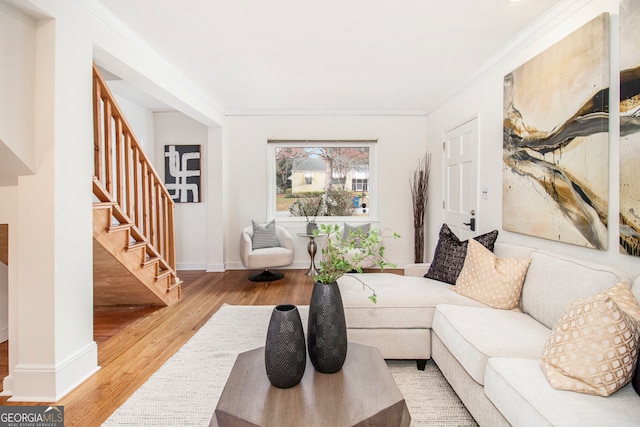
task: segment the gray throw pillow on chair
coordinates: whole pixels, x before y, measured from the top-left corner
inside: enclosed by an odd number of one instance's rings
[[[358,225],[352,225],[344,222],[344,228],[343,239],[348,240],[352,238],[354,239],[354,246],[360,248],[362,239],[368,237],[370,231],[371,223],[369,223]],[[352,236],[351,233],[356,233],[356,235]]]
[[[252,220],[253,229],[252,246],[253,250],[262,248],[281,247],[280,243],[277,238],[276,233],[276,228],[275,219],[265,225],[259,224]]]

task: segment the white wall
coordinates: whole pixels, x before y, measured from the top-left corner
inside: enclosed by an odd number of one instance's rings
[[[441,186],[442,166],[441,144],[443,132],[458,123],[474,115],[479,115],[479,176],[478,189],[487,188],[489,192],[489,199],[480,201],[478,211],[480,232],[499,229],[499,240],[520,244],[524,244],[614,266],[635,273],[640,273],[640,259],[620,254],[618,244],[618,160],[618,115],[616,106],[618,102],[618,63],[617,52],[618,34],[617,19],[618,1],[595,0],[576,3],[552,17],[548,16],[540,22],[536,31],[529,34],[525,41],[511,46],[510,53],[494,64],[427,117],[428,145],[434,154],[432,171],[437,180],[430,189],[429,224],[429,256],[433,254],[437,240],[437,234],[442,222],[442,190]],[[502,141],[503,77],[507,74],[556,42],[560,40],[603,12],[612,12],[611,89],[611,122],[610,137],[609,250],[599,251],[523,235],[502,230]]]
[[[224,183],[224,176],[225,172],[224,161],[225,144],[224,141],[224,128],[220,126],[209,126],[208,130],[207,159],[205,163],[206,188],[208,208],[208,258],[207,271],[211,271],[220,272],[225,271],[225,249],[224,245],[226,233],[225,228],[224,195],[225,194]]]
[[[201,145],[201,180],[202,186],[201,193],[203,197],[201,203],[175,203],[175,229],[177,270],[198,270],[207,268],[208,260],[208,236],[207,232],[208,222],[208,209],[210,205],[207,195],[208,164],[207,160],[208,146],[208,127],[178,112],[172,113],[155,113],[155,123],[156,155],[154,166],[160,175],[164,179],[164,146],[169,144],[186,145]]]
[[[0,66],[0,79],[4,84],[0,85],[0,185],[4,185],[2,175],[7,179],[4,184],[12,183],[17,185],[17,175],[21,173],[31,173],[30,169],[33,165],[33,111],[35,40],[35,21],[31,18],[4,2],[0,2],[0,39],[9,39],[14,41],[1,49],[0,62],[4,64],[13,63],[29,70],[24,73],[15,73],[13,68]],[[8,303],[9,267],[0,262],[0,343],[8,339]],[[13,186],[0,186],[0,224],[11,224],[15,215],[16,195],[17,188]]]
[[[15,281],[15,277],[16,269],[0,263],[0,342],[7,341],[9,334],[9,315],[8,311],[9,305],[9,280]],[[16,223],[15,219],[17,213],[16,209],[17,201],[17,186],[0,186],[0,215],[0,224],[9,224],[9,247],[16,242],[12,227],[15,227]],[[10,280],[10,274],[14,275]]]
[[[243,268],[239,255],[239,240],[241,230],[253,221],[264,221],[268,219],[267,204],[268,191],[267,182],[267,139],[377,139],[378,179],[378,216],[376,226],[391,229],[401,234],[402,238],[396,241],[389,239],[385,242],[388,258],[400,266],[413,261],[413,221],[409,177],[425,150],[426,138],[425,117],[378,116],[301,116],[297,117],[227,117],[225,124],[224,167],[225,193],[224,197],[225,233],[225,258],[229,269]],[[309,256],[306,249],[307,239],[295,236],[299,232],[303,232],[305,223],[285,224],[296,241],[294,268],[306,268],[309,264]]]
[[[31,18],[4,2],[0,0],[0,40],[10,40],[10,43],[3,43],[0,53],[0,85],[0,185],[6,184],[17,185],[17,175],[31,173],[34,166],[33,133],[35,38],[35,21]],[[12,63],[12,67],[5,66]],[[19,68],[22,72],[16,72]]]
[[[118,95],[114,95],[116,102],[124,115],[134,134],[145,154],[150,159],[155,159],[154,129],[155,125],[154,120],[154,113],[146,108]],[[107,86],[111,86],[112,82],[107,82]]]
[[[9,273],[8,266],[0,262],[0,342],[4,342],[8,340],[8,334],[9,336],[8,327],[8,289]]]
[[[97,348],[94,341],[91,319],[92,291],[92,246],[90,236],[92,232],[91,209],[92,194],[85,181],[92,173],[93,146],[90,142],[93,134],[91,112],[87,110],[92,94],[90,73],[92,44],[79,36],[69,22],[79,17],[70,14],[60,14],[59,19],[41,19],[36,28],[34,129],[35,174],[18,178],[17,226],[12,228],[18,239],[18,245],[10,245],[12,267],[16,263],[18,283],[10,285],[9,293],[16,292],[20,307],[10,312],[10,367],[12,387],[8,389],[16,399],[37,400],[56,400],[97,369]]]

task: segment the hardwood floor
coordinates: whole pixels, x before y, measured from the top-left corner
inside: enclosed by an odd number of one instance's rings
[[[313,278],[304,275],[305,270],[285,270],[285,279],[266,284],[248,281],[249,271],[230,271],[223,273],[213,273],[182,271],[178,275],[185,281],[181,301],[170,307],[138,307],[96,308],[94,321],[95,339],[98,345],[99,371],[59,401],[50,403],[65,406],[65,426],[99,426],[107,418],[199,329],[224,303],[247,305],[273,305],[285,303],[308,305],[313,285]],[[7,375],[7,343],[0,350],[0,379]],[[1,397],[0,405],[34,405],[34,403],[8,402],[6,397]]]

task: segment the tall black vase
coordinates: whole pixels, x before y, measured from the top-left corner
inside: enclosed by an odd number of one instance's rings
[[[265,364],[267,376],[272,385],[281,388],[290,388],[301,382],[306,366],[306,353],[304,333],[298,309],[295,305],[278,305],[273,310],[267,332],[265,348]]]
[[[334,373],[339,371],[342,367],[346,358],[347,350],[347,335],[343,304],[339,288],[337,283],[328,284],[316,282],[313,289],[310,303],[307,335],[307,341],[309,357],[316,370],[323,373]]]

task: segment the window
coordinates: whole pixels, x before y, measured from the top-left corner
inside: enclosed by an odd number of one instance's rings
[[[305,184],[308,185],[312,185],[313,183],[313,174],[311,171],[307,171],[305,174]]]
[[[270,188],[270,216],[293,219],[297,217],[307,219],[322,217],[368,217],[372,215],[372,209],[375,205],[375,194],[371,191],[373,186],[373,168],[375,156],[375,140],[357,141],[278,141],[270,140],[269,144],[270,172],[269,184]]]
[[[356,179],[352,179],[352,191],[360,191],[364,192],[368,191],[368,179],[364,178],[365,179],[361,179],[355,178]]]

